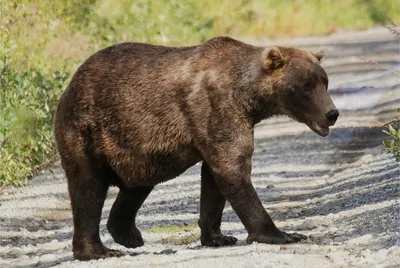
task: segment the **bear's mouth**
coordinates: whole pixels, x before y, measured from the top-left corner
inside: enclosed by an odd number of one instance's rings
[[[329,127],[327,126],[322,126],[319,124],[315,122],[310,123],[312,124],[308,124],[309,128],[319,135],[323,137],[327,136],[329,133]]]

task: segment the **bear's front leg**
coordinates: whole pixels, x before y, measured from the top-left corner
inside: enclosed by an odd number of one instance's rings
[[[222,211],[223,211],[226,201],[225,197],[221,193],[209,168],[207,163],[203,162],[201,170],[201,186],[200,209],[200,215],[199,226],[201,229],[201,244],[204,246],[216,247],[233,245],[238,241],[235,237],[223,235],[220,228],[221,224]]]
[[[251,243],[255,241],[263,243],[276,244],[283,244],[297,242],[308,238],[304,235],[298,234],[289,234],[281,231],[276,227],[271,218],[264,208],[251,182],[251,159],[253,151],[253,137],[252,132],[247,134],[236,134],[231,132],[224,141],[214,142],[212,146],[208,145],[208,151],[211,154],[205,154],[206,161],[210,169],[221,192],[230,203],[248,232],[247,242]]]

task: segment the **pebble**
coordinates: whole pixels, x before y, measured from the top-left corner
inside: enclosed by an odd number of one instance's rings
[[[365,234],[367,235],[363,235],[363,236],[351,239],[348,241],[348,245],[354,246],[361,245],[369,244],[372,241],[370,240],[374,237],[370,234]]]
[[[24,255],[23,258],[17,259],[10,263],[11,267],[33,267],[37,265],[39,261],[39,257],[36,256],[32,258],[30,258],[26,255]]]
[[[52,254],[45,254],[41,256],[40,255],[39,262],[39,263],[43,263],[42,264],[56,261],[57,258],[56,255]]]
[[[369,154],[367,154],[363,156],[359,159],[363,162],[366,163],[368,163],[374,160],[374,159],[373,155]]]
[[[287,214],[287,218],[297,218],[299,215],[299,213],[292,211]]]
[[[191,213],[195,214],[199,212],[198,209],[199,208],[193,207],[187,207],[189,208],[185,208],[185,210],[187,213]]]
[[[333,245],[333,239],[329,238],[325,238],[321,240],[321,244],[328,245],[330,245],[332,243]]]
[[[313,234],[309,235],[310,240],[317,242],[323,239],[324,237],[324,235],[320,233],[315,233],[317,234]]]
[[[63,244],[58,242],[57,240],[53,240],[53,241],[41,245],[39,250],[37,251],[42,254],[49,253],[51,253],[58,250],[62,248],[64,248],[64,246]]]
[[[11,249],[7,254],[8,256],[12,258],[16,258],[20,257],[20,256],[25,254],[23,250],[19,247],[15,247]]]
[[[170,249],[167,249],[163,250],[157,253],[153,253],[156,255],[169,255],[174,254],[178,251],[176,250]]]
[[[296,248],[294,251],[295,254],[305,254],[309,252],[310,250],[308,248],[304,247],[298,247],[300,248]]]
[[[400,256],[400,247],[396,246],[398,247],[394,247],[388,251],[388,255],[391,256],[397,257]]]
[[[296,230],[302,231],[307,230],[311,230],[317,228],[317,226],[314,221],[310,219],[306,219],[304,222],[296,227]]]
[[[341,243],[342,243],[348,240],[348,238],[344,236],[339,236],[334,238],[334,242]]]
[[[334,224],[333,220],[326,217],[323,218],[318,220],[318,224],[321,226],[325,227],[330,226]]]
[[[319,198],[312,198],[310,203],[313,204],[317,204],[321,202],[321,199]]]

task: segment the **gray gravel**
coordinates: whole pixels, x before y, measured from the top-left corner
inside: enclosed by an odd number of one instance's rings
[[[299,244],[285,245],[245,244],[247,233],[229,205],[224,210],[222,229],[228,234],[236,236],[239,240],[237,246],[214,249],[201,247],[198,239],[178,245],[172,241],[180,241],[189,235],[199,235],[199,229],[174,233],[155,233],[147,230],[153,227],[175,224],[190,224],[198,219],[200,186],[198,164],[177,179],[157,186],[145,203],[138,216],[138,227],[142,230],[145,246],[131,250],[114,243],[105,228],[108,213],[118,189],[111,189],[105,205],[101,226],[102,238],[106,245],[127,252],[125,257],[86,262],[73,261],[71,251],[72,223],[65,177],[58,166],[33,178],[25,188],[4,187],[0,191],[0,222],[1,226],[0,267],[239,267],[400,267],[400,166],[388,155],[382,153],[381,141],[385,136],[379,122],[388,122],[396,116],[396,109],[400,104],[400,78],[385,70],[375,70],[373,66],[361,63],[358,57],[367,57],[395,70],[400,70],[399,40],[383,28],[375,28],[361,32],[344,32],[325,37],[314,37],[272,41],[268,40],[251,41],[260,44],[287,44],[308,49],[325,48],[328,56],[323,63],[330,77],[330,92],[341,113],[338,123],[327,138],[318,137],[307,128],[284,117],[277,117],[262,122],[255,130],[256,141],[253,162],[253,181],[263,203],[279,227],[288,231],[299,231],[310,236],[309,241]]]

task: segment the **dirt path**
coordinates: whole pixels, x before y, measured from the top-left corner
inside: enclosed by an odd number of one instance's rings
[[[375,70],[373,66],[361,62],[358,57],[368,57],[396,70],[400,69],[399,41],[385,29],[372,29],[362,32],[342,33],[327,37],[300,38],[273,42],[311,49],[324,48],[329,55],[323,63],[330,77],[330,92],[341,113],[338,123],[327,138],[319,137],[304,126],[282,117],[278,117],[262,122],[256,129],[256,142],[253,160],[253,182],[265,206],[279,227],[288,231],[299,231],[311,236],[307,243],[280,246],[259,244],[247,245],[245,229],[228,204],[224,212],[222,230],[239,238],[238,246],[215,249],[201,247],[198,240],[199,230],[193,223],[199,216],[199,166],[195,166],[176,180],[157,186],[139,213],[138,226],[142,231],[146,246],[132,250],[128,250],[114,243],[105,229],[105,221],[118,189],[111,189],[106,204],[101,225],[102,239],[107,245],[130,253],[123,257],[82,263],[72,260],[71,247],[72,226],[66,182],[62,173],[57,167],[36,177],[24,188],[3,188],[0,193],[1,267],[238,267],[400,267],[400,166],[389,156],[382,153],[381,141],[385,137],[378,122],[386,122],[395,117],[396,108],[400,106],[400,78],[385,70]],[[267,39],[257,43],[270,44]]]

